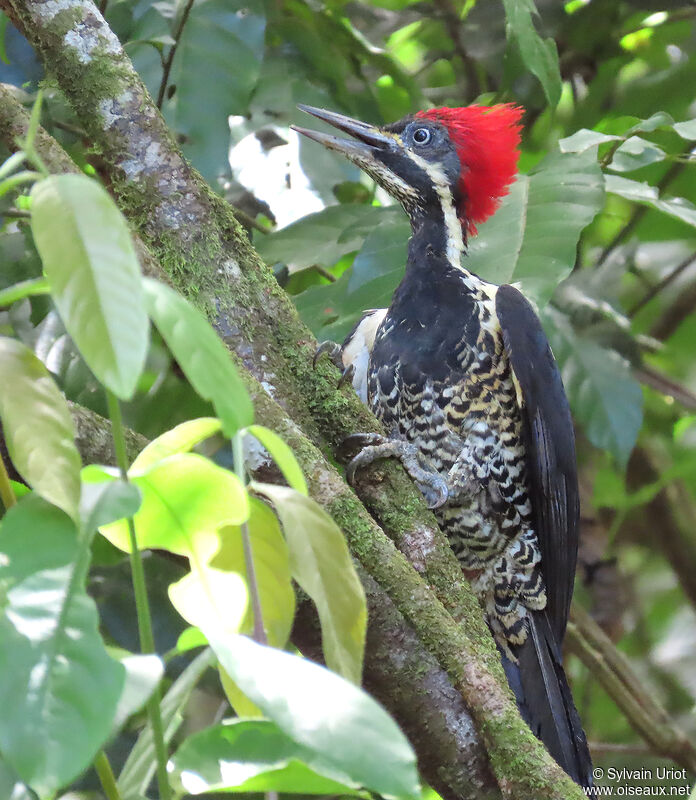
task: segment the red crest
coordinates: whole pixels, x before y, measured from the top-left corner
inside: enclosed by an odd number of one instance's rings
[[[459,188],[463,199],[458,208],[458,214],[466,233],[476,235],[476,224],[484,221],[494,213],[498,206],[501,198],[507,194],[516,174],[519,154],[521,119],[523,109],[512,104],[500,104],[493,106],[472,106],[461,108],[439,108],[418,112],[415,116],[439,122],[447,128],[450,138],[458,153],[461,165]]]

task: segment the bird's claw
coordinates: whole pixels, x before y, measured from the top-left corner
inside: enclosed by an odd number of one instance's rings
[[[353,377],[355,373],[355,366],[352,364],[345,368],[342,358],[342,347],[336,343],[331,341],[324,341],[319,344],[315,352],[313,359],[313,368],[316,368],[319,359],[322,354],[326,353],[329,359],[341,372],[341,376],[337,385],[339,389],[346,383],[352,384]]]
[[[430,473],[426,473],[414,479],[426,502],[429,509],[433,510],[441,507],[445,505],[449,498],[449,491],[446,480],[434,471]]]
[[[343,364],[341,356],[342,350],[341,346],[334,342],[329,340],[321,342],[317,347],[313,359],[313,367],[316,368],[320,356],[325,353],[328,355],[330,361],[339,369],[343,372]]]

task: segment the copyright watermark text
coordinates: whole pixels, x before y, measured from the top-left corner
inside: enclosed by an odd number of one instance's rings
[[[664,767],[634,769],[609,767],[605,769],[596,766],[593,770],[593,779],[603,784],[584,789],[586,796],[594,798],[605,797],[688,797],[693,789],[688,781],[687,770]]]

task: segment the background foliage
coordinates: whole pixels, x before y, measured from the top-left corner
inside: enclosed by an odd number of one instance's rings
[[[470,248],[470,266],[491,281],[518,281],[538,304],[562,372],[578,429],[584,509],[578,596],[631,659],[649,693],[655,694],[686,730],[693,734],[696,663],[696,394],[693,343],[696,332],[696,183],[690,158],[696,139],[696,35],[692,3],[617,0],[525,1],[422,0],[238,2],[234,0],[103,0],[101,7],[196,168],[239,209],[254,241],[318,338],[342,338],[361,310],[386,304],[403,268],[408,226],[402,214],[353,167],[289,131],[289,123],[307,124],[296,102],[328,107],[374,122],[390,121],[426,106],[515,101],[525,108],[521,178]],[[106,402],[95,375],[99,370],[73,331],[68,335],[65,309],[44,295],[2,304],[0,330],[25,343],[48,368],[67,398],[106,414]],[[175,345],[158,322],[133,398],[124,403],[125,423],[151,439],[187,419],[212,414],[209,392],[196,392],[181,371]],[[665,764],[647,753],[626,720],[577,660],[569,659],[575,694],[598,765]],[[25,225],[22,187],[13,186],[1,197],[0,290],[42,274],[43,244]],[[116,551],[96,542],[92,587],[107,635],[122,648],[135,649],[134,616],[123,600],[129,578]],[[42,122],[89,172],[99,172],[99,160],[48,76]],[[23,88],[30,104],[43,73],[26,43],[9,23],[4,29],[0,78]],[[173,648],[181,627],[165,604],[154,610],[159,652]],[[154,571],[170,584],[175,566],[161,560]],[[129,358],[141,357],[122,341]]]

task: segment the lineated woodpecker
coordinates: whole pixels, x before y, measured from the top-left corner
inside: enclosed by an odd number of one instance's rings
[[[486,283],[459,262],[477,225],[493,214],[516,174],[522,109],[507,104],[488,107],[440,108],[418,113],[381,128],[336,113],[307,106],[299,108],[353,137],[349,139],[296,127],[297,131],[350,159],[402,204],[412,224],[405,275],[387,309],[369,310],[333,355],[352,378],[355,389],[385,426],[389,436],[357,434],[349,439],[363,448],[348,466],[348,477],[377,458],[398,457],[427,499],[482,604],[522,716],[567,773],[582,786],[590,786],[592,767],[585,736],[563,671],[561,650],[572,593],[577,553],[579,507],[573,427],[560,375],[534,308],[514,286]]]

